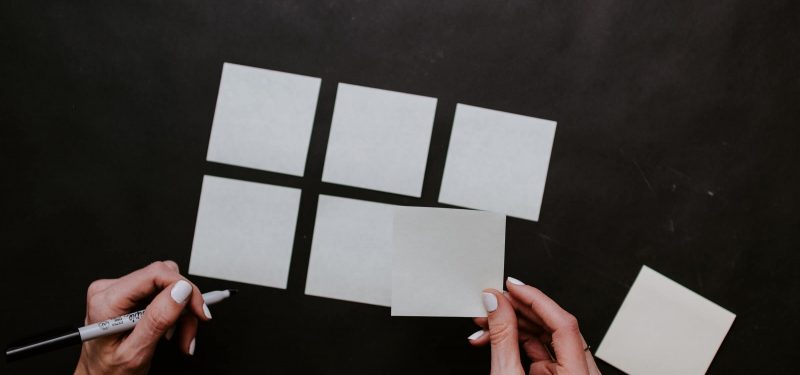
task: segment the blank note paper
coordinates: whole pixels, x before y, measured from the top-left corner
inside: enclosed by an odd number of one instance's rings
[[[472,317],[487,316],[481,301],[482,290],[486,288],[502,289],[505,245],[505,216],[493,213],[467,210],[413,207],[397,207],[394,214],[392,292],[391,312],[393,316],[427,316]]]
[[[204,176],[189,269],[189,274],[286,289],[287,280],[299,206],[300,190],[296,189],[209,176]]]
[[[481,108],[458,103],[456,111],[439,198],[442,203],[502,213],[515,217],[538,221],[553,141],[555,135],[556,123],[552,121]]]
[[[233,64],[224,63],[207,156],[207,160],[228,164],[299,176],[303,175],[321,80],[317,78]]]
[[[420,197],[422,188],[437,99],[428,97],[339,83],[337,92],[322,181],[410,196]]]
[[[393,210],[392,205],[321,195],[319,199],[305,290],[305,294],[343,300],[385,306],[391,306],[391,253]]]
[[[735,315],[701,296],[647,267],[643,266],[633,285],[596,352],[597,357],[630,374],[642,374],[665,375],[684,374],[688,375],[705,373],[733,322]]]

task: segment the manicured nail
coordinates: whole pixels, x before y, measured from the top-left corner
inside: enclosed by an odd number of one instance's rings
[[[469,341],[475,340],[483,336],[485,332],[484,330],[480,330],[470,335],[468,338]]]
[[[496,310],[498,305],[498,302],[495,295],[491,293],[484,292],[483,294],[482,292],[482,298],[483,304],[487,312],[492,312]]]
[[[203,311],[206,318],[211,319],[212,319],[212,316],[210,311],[207,305],[204,303],[202,307],[203,307]]]
[[[174,286],[171,291],[171,296],[173,300],[177,303],[183,303],[192,292],[192,286],[187,282],[183,280],[179,280]]]
[[[193,355],[195,351],[196,341],[196,340],[194,337],[190,342],[188,350],[189,355]]]
[[[175,332],[175,326],[172,326],[166,331],[165,336],[166,340],[171,340]]]
[[[524,283],[517,279],[512,277],[507,277],[507,280],[511,283],[515,285],[525,285]]]

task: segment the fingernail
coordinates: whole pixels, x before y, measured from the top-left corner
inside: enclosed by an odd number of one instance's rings
[[[480,330],[470,335],[468,338],[469,341],[475,340],[483,336],[484,334],[484,330]]]
[[[511,283],[515,285],[525,285],[524,283],[517,279],[512,277],[507,277],[507,280]]]
[[[202,307],[203,307],[203,311],[206,318],[211,319],[212,319],[212,316],[210,311],[207,305],[204,303]]]
[[[171,296],[173,300],[177,303],[183,303],[192,292],[192,286],[187,282],[183,280],[179,280],[174,286],[171,291]]]
[[[194,337],[190,342],[188,350],[189,355],[193,355],[195,351],[196,341],[196,340]]]
[[[484,292],[483,294],[482,292],[482,299],[484,306],[487,311],[488,312],[492,312],[496,310],[498,305],[498,302],[495,295],[491,293]]]
[[[172,326],[166,331],[165,336],[166,340],[171,340],[171,339],[173,336],[176,328],[174,327],[176,326]]]

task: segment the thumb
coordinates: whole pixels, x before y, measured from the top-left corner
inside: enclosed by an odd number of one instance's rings
[[[517,324],[517,317],[511,304],[499,291],[492,289],[488,289],[483,292],[482,297],[483,302],[488,314],[488,324],[490,336],[491,350],[491,374],[497,375],[516,374],[524,374],[520,359]]]
[[[121,350],[146,356],[152,355],[157,343],[170,327],[175,325],[186,305],[193,290],[192,285],[184,280],[179,280],[171,286],[161,291],[147,307],[142,318],[131,333],[120,346]]]

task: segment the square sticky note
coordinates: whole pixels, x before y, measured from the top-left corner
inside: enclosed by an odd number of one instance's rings
[[[426,166],[437,99],[428,97],[340,83],[337,92],[322,181],[410,196],[420,197]]]
[[[305,294],[384,306],[391,306],[391,256],[393,209],[392,205],[321,195],[318,204],[305,290]]]
[[[462,104],[458,104],[456,110],[438,202],[454,205],[502,213],[515,217],[538,221],[555,131],[556,123],[552,121],[492,110]]]
[[[189,268],[189,274],[278,288],[286,288],[301,192],[297,189],[209,176],[204,176]]]
[[[596,356],[625,372],[632,374],[672,375],[677,374],[705,374],[735,318],[734,314],[651,269],[643,266],[597,351]]]
[[[481,301],[482,290],[486,288],[502,289],[505,248],[505,216],[499,214],[479,211],[437,208],[409,207],[396,207],[394,217],[392,273],[392,292],[391,315],[396,316],[428,316],[473,317],[487,316]]]
[[[233,64],[224,63],[207,155],[207,160],[216,162],[299,176],[303,176],[321,81],[317,78]]]

